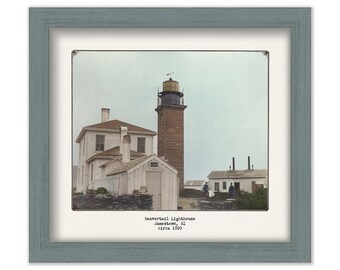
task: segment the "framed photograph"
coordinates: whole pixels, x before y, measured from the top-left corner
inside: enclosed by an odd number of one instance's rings
[[[309,8],[30,8],[30,262],[311,262],[311,143],[311,98],[311,17]]]

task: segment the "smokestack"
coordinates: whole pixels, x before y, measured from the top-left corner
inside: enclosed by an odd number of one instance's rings
[[[250,164],[250,156],[248,156],[248,170],[250,170],[251,169]]]
[[[121,155],[123,151],[122,147],[123,149],[123,138],[126,134],[127,136],[127,131],[128,131],[127,127],[120,127],[120,140],[121,138],[120,143],[120,153]]]
[[[106,122],[110,120],[110,109],[108,108],[102,108],[101,111],[101,122]]]
[[[233,156],[232,161],[232,169],[234,172],[235,168],[235,159]]]
[[[122,145],[122,163],[125,163],[130,161],[130,149],[131,139],[130,135],[124,135]]]

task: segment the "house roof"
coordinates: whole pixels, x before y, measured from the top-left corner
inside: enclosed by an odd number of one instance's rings
[[[233,179],[252,178],[262,178],[267,177],[268,170],[266,169],[256,169],[252,170],[239,170],[219,171],[212,171],[208,176],[209,179]]]
[[[108,176],[130,171],[132,169],[138,166],[141,166],[142,164],[152,160],[155,159],[160,163],[162,164],[177,174],[178,173],[176,169],[166,162],[157,156],[153,154],[153,155],[146,156],[138,158],[129,162],[124,163],[120,166],[119,167],[114,169],[106,175]]]
[[[99,131],[114,132],[120,132],[120,127],[127,127],[128,129],[128,133],[133,134],[142,134],[155,136],[157,133],[151,130],[147,129],[118,120],[112,120],[104,122],[103,122],[96,124],[83,127],[81,131],[76,140],[77,143],[79,143],[85,134],[87,130]]]
[[[187,186],[200,186],[202,185],[207,181],[203,180],[189,180],[185,182],[184,185]]]
[[[94,155],[87,160],[86,162],[88,163],[95,159],[108,159],[121,158],[122,155],[120,153],[120,148],[121,147],[118,146],[114,147],[99,153]],[[145,154],[134,151],[135,150],[130,150],[130,158],[133,159],[146,156],[145,155]]]

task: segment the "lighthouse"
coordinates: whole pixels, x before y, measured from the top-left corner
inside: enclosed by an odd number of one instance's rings
[[[168,80],[163,82],[162,92],[158,93],[158,105],[155,110],[158,114],[158,157],[164,157],[167,162],[176,168],[178,172],[179,184],[179,191],[184,191],[184,110],[188,107],[184,105],[183,93],[179,90],[179,83],[170,77]]]

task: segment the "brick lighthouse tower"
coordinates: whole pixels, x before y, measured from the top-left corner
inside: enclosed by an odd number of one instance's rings
[[[179,89],[179,83],[170,77],[169,80],[163,82],[163,91],[158,94],[158,105],[156,109],[158,116],[158,156],[163,157],[173,166],[177,169],[179,180],[179,191],[184,190],[184,111],[187,106],[184,105],[183,94]]]

